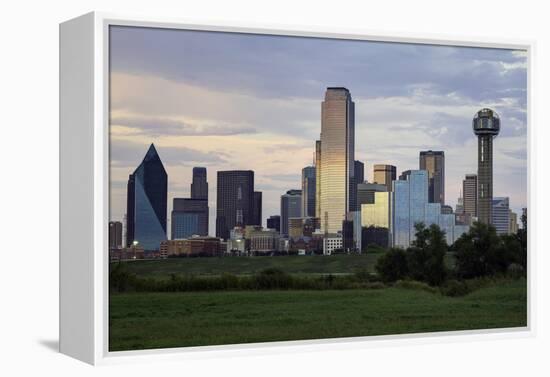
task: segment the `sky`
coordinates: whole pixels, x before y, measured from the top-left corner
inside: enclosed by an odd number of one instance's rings
[[[290,189],[300,189],[301,168],[313,164],[315,144],[321,130],[321,104],[327,87],[343,86],[348,88],[355,103],[355,159],[365,163],[365,179],[372,181],[373,164],[391,164],[397,166],[397,172],[419,168],[419,150],[444,150],[446,161],[446,203],[454,207],[459,196],[464,175],[477,172],[477,140],[472,131],[472,118],[479,109],[489,106],[501,117],[501,132],[494,141],[494,196],[509,196],[511,208],[518,213],[527,205],[527,61],[525,51],[513,50],[262,35],[116,26],[110,28],[110,219],[122,221],[126,210],[126,189],[128,177],[141,162],[150,144],[154,142],[168,175],[168,230],[173,197],[190,197],[190,186],[193,166],[207,166],[209,188],[210,234],[215,234],[216,176],[218,170],[255,170],[255,190],[263,192],[263,219],[280,212],[280,196]]]

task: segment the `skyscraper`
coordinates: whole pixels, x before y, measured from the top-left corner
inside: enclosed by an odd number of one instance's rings
[[[391,231],[393,239],[393,246],[408,247],[415,238],[416,232],[415,225],[422,222],[426,227],[436,223],[445,233],[447,242],[450,245],[462,234],[468,230],[468,225],[458,225],[455,220],[455,215],[452,213],[444,213],[441,208],[441,203],[432,203],[428,202],[428,173],[424,170],[411,170],[404,178],[394,182],[394,190],[391,197],[392,221]]]
[[[477,192],[478,196],[477,211],[478,221],[487,224],[492,224],[492,210],[493,188],[493,139],[498,135],[500,128],[500,120],[498,114],[489,108],[484,108],[477,112],[473,120],[473,131],[478,137],[478,188]]]
[[[191,199],[203,199],[208,200],[208,190],[207,175],[207,171],[205,167],[193,167],[193,174],[191,186]]]
[[[110,221],[109,224],[109,249],[118,249],[122,248],[123,243],[122,236],[123,227],[122,222],[118,221]]]
[[[375,202],[375,192],[388,192],[387,187],[382,184],[364,182],[357,185],[357,200],[358,210],[361,210],[361,205],[366,204],[371,204]]]
[[[279,234],[280,230],[280,226],[281,218],[279,215],[271,215],[267,220],[267,224],[266,224],[268,229],[273,229],[277,231]]]
[[[302,217],[315,217],[316,197],[316,170],[314,166],[309,166],[302,169]]]
[[[492,225],[496,228],[497,234],[501,235],[508,234],[510,229],[510,218],[509,197],[494,197],[492,200]]]
[[[362,161],[355,160],[354,163],[356,185],[364,182],[364,163],[360,162]]]
[[[216,236],[228,240],[230,231],[236,226],[253,225],[254,191],[254,172],[250,170],[233,170],[231,171],[218,171],[217,176],[217,192],[216,225]]]
[[[209,211],[208,207],[208,203],[206,199],[180,198],[173,198],[173,209],[171,215],[171,240],[187,238],[195,235],[208,236]]]
[[[252,220],[253,225],[257,225],[261,226],[262,224],[262,192],[260,191],[255,191],[254,194],[254,199],[253,218],[253,222]]]
[[[167,174],[160,158],[153,144],[151,144],[142,162],[129,177],[127,189],[127,238],[126,243],[129,248],[135,241],[145,250],[158,250],[160,247],[160,242],[166,240],[167,198]]]
[[[302,194],[301,190],[288,190],[285,194],[281,196],[281,217],[280,232],[283,237],[289,237],[289,218],[297,218],[301,217],[302,209],[301,207],[302,203]]]
[[[326,233],[336,233],[342,230],[342,223],[346,218],[347,213],[355,207],[354,171],[354,103],[351,98],[350,92],[345,88],[339,87],[333,87],[326,90],[325,99],[322,104],[320,184],[320,214],[321,230]]]
[[[435,151],[430,150],[426,151],[421,151],[419,155],[419,169],[428,171],[429,186],[428,189],[428,199],[430,203],[440,203],[443,205],[445,202],[445,157],[443,151]]]
[[[463,182],[463,209],[464,213],[468,214],[472,217],[477,217],[477,205],[478,201],[477,188],[478,188],[477,175],[475,174],[467,174]]]
[[[320,218],[320,207],[321,199],[320,201],[321,193],[321,141],[317,139],[315,146],[315,153],[316,183],[315,206],[315,217]]]
[[[374,183],[385,185],[387,187],[387,191],[392,191],[392,181],[395,181],[397,178],[396,171],[396,167],[392,165],[376,164],[373,168],[373,179]]]

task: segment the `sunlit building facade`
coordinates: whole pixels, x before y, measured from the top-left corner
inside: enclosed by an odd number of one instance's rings
[[[375,192],[374,195],[375,196],[374,203],[366,204],[361,204],[361,225],[364,227],[372,226],[390,228],[391,213],[390,192]]]
[[[396,167],[392,165],[380,164],[375,164],[373,168],[373,182],[379,184],[386,185],[387,191],[391,191],[393,186],[392,187],[392,182],[396,180],[397,176],[396,171],[397,173]]]
[[[429,150],[427,151],[421,151],[419,155],[419,169],[428,171],[428,180],[429,178],[428,189],[428,199],[430,203],[438,203],[445,204],[445,156],[443,151],[435,151]]]
[[[347,214],[355,204],[354,173],[355,169],[354,160],[354,103],[348,90],[340,87],[333,87],[326,90],[324,103],[322,102],[321,127],[320,186],[320,197],[319,216],[321,223],[321,230],[325,233],[336,233],[342,230],[342,223],[346,218]]]

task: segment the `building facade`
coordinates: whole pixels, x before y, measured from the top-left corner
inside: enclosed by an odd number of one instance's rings
[[[289,218],[297,218],[301,217],[302,209],[302,194],[301,190],[288,190],[285,194],[281,196],[281,212],[280,210],[281,216],[280,233],[282,237],[289,237]]]
[[[494,197],[492,200],[492,225],[496,228],[497,234],[502,235],[509,234],[510,228],[510,218],[509,197]]]
[[[302,217],[315,217],[316,207],[316,168],[313,166],[309,166],[302,169]]]
[[[254,172],[250,170],[234,170],[230,171],[218,171],[217,176],[217,197],[216,220],[216,236],[225,240],[229,238],[230,230],[237,226],[253,225],[254,219]]]
[[[477,174],[467,174],[463,182],[463,209],[464,213],[468,214],[472,217],[477,217],[477,206],[478,196],[477,191],[478,185],[477,178]]]
[[[194,167],[192,171],[191,196],[192,199],[199,199],[208,200],[208,188],[207,175],[207,171],[205,167]]]
[[[173,198],[173,207],[171,215],[171,240],[187,238],[194,235],[199,236],[208,236],[209,228],[209,211],[207,199],[181,198]]]
[[[267,220],[267,229],[271,229],[275,230],[279,233],[280,233],[280,229],[281,217],[278,215],[271,215]]]
[[[262,224],[262,192],[258,191],[254,191],[254,198],[253,217],[252,224],[261,226]]]
[[[123,226],[122,222],[118,221],[109,221],[109,249],[121,249],[123,246]]]
[[[360,161],[356,160],[354,162],[354,168],[355,170],[354,173],[356,185],[364,182],[365,181],[364,174],[364,163]]]
[[[443,151],[434,151],[431,150],[427,151],[421,151],[419,155],[419,169],[428,171],[428,200],[432,203],[440,203],[443,205],[445,202],[445,157]]]
[[[392,187],[392,182],[396,180],[397,176],[396,171],[397,173],[396,167],[392,165],[380,164],[375,164],[373,168],[373,182],[379,184],[386,186],[386,191],[392,191],[393,185]]]
[[[470,228],[466,225],[456,224],[455,214],[451,213],[443,213],[441,203],[430,203],[428,200],[428,175],[427,171],[421,170],[412,170],[406,175],[406,179],[395,181],[390,203],[392,214],[390,230],[392,242],[393,246],[407,248],[415,238],[416,231],[415,224],[422,223],[428,227],[433,224],[438,225],[440,229],[445,232],[447,243],[450,245],[463,233]]]
[[[340,87],[334,87],[326,89],[325,98],[322,104],[321,125],[320,188],[320,217],[322,231],[326,233],[336,233],[342,230],[342,221],[346,219],[346,215],[355,204],[354,173],[354,151],[355,119],[354,103],[348,90]]]
[[[357,200],[358,210],[361,210],[361,206],[364,204],[371,204],[375,202],[375,192],[388,192],[387,187],[382,184],[364,182],[357,185]]]
[[[126,244],[128,248],[136,242],[145,250],[159,250],[161,241],[167,240],[167,187],[168,177],[161,160],[153,144],[152,143],[141,163],[129,177],[127,188],[127,235]]]

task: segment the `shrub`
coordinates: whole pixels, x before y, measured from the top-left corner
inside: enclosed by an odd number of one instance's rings
[[[375,268],[379,274],[383,282],[393,282],[405,278],[408,274],[408,267],[406,254],[404,250],[399,248],[392,248],[385,254],[378,259]]]

